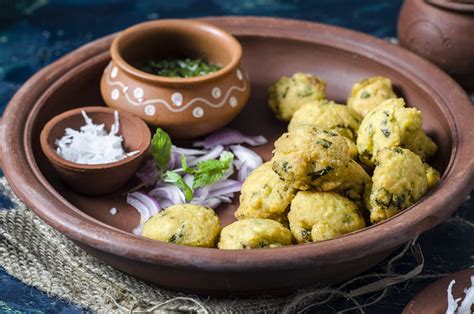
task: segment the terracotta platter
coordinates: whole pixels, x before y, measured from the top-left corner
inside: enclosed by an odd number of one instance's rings
[[[372,267],[405,242],[447,218],[464,199],[472,186],[474,176],[472,159],[474,130],[470,123],[474,112],[466,95],[456,83],[436,67],[407,51],[366,35],[326,25],[281,19],[231,17],[203,19],[234,34],[243,46],[243,66],[247,69],[252,85],[250,103],[230,126],[250,135],[264,134],[269,140],[269,145],[255,149],[266,160],[270,159],[274,141],[287,127],[276,120],[266,105],[266,88],[278,78],[299,71],[314,73],[328,81],[328,98],[344,103],[353,83],[364,77],[379,74],[392,78],[398,94],[422,111],[426,130],[440,146],[433,163],[443,174],[440,184],[419,202],[403,213],[383,223],[352,234],[324,242],[273,249],[231,251],[186,247],[149,240],[134,235],[130,232],[138,224],[139,214],[126,204],[121,192],[105,197],[87,197],[71,192],[61,181],[41,151],[39,137],[42,127],[54,116],[69,109],[89,105],[103,105],[99,89],[101,76],[110,59],[109,48],[114,36],[109,36],[86,45],[41,71],[28,81],[13,98],[4,113],[1,132],[1,152],[4,171],[15,192],[43,219],[96,257],[121,270],[142,279],[176,290],[219,295],[287,292],[309,284],[323,285],[347,279]],[[224,226],[233,220],[234,203],[217,210]],[[112,206],[118,209],[117,216],[110,213]]]

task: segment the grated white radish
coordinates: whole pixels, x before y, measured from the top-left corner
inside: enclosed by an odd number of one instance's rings
[[[455,283],[455,280],[452,280],[449,285],[447,290],[448,306],[447,311],[446,309],[446,314],[471,314],[471,308],[474,303],[474,276],[471,276],[470,281],[471,279],[471,286],[463,290],[465,294],[464,299],[462,298],[454,299],[452,292],[452,288]],[[460,307],[458,304],[462,299]]]
[[[117,111],[114,112],[114,122],[109,133],[105,129],[104,124],[94,124],[91,118],[83,110],[82,113],[86,124],[82,126],[79,131],[69,128],[65,128],[65,135],[60,139],[56,140],[57,149],[56,151],[58,155],[67,160],[80,164],[105,164],[115,162],[138,153],[138,151],[126,153],[122,147],[123,137],[117,134],[120,126],[119,121],[119,115]]]

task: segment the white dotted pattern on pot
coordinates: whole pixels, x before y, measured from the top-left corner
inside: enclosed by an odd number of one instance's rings
[[[204,113],[204,111],[201,107],[198,107],[194,108],[193,112],[193,116],[197,118],[199,118],[203,117]]]
[[[176,92],[172,94],[171,99],[174,104],[179,107],[182,105],[183,97],[181,93],[177,92]]]
[[[199,97],[193,98],[186,103],[185,104],[183,94],[177,91],[171,95],[171,103],[163,99],[146,99],[144,96],[144,90],[140,87],[133,88],[133,98],[128,93],[128,87],[123,82],[110,80],[118,76],[119,69],[110,62],[105,72],[110,74],[106,76],[106,81],[109,86],[117,86],[121,89],[128,104],[135,106],[144,106],[144,111],[147,116],[154,116],[156,113],[156,106],[160,104],[162,105],[172,112],[182,112],[195,104],[200,102],[212,108],[219,108],[228,103],[233,109],[239,104],[236,97],[231,95],[232,92],[245,92],[247,89],[247,84],[243,77],[241,70],[237,69],[235,74],[239,81],[241,81],[241,86],[234,85],[225,91],[216,86],[211,89],[211,96],[218,102],[213,102],[209,99]],[[202,106],[196,106],[192,111],[192,115],[196,118],[200,118],[204,116],[205,112]],[[120,91],[116,88],[112,90],[111,95],[112,100],[118,100],[120,96]]]
[[[110,74],[111,78],[116,78],[118,74],[118,69],[117,67],[113,67]]]
[[[153,116],[154,115],[156,111],[155,106],[151,105],[147,105],[144,110],[146,115],[151,116]]]
[[[229,101],[230,106],[232,107],[236,107],[238,103],[236,98],[233,96],[232,96]]]
[[[238,69],[236,72],[236,75],[239,80],[242,80],[243,78],[242,72]]]
[[[113,89],[111,93],[111,97],[113,100],[117,100],[119,98],[120,94],[119,90],[117,89]]]
[[[138,87],[134,89],[133,94],[135,98],[139,99],[143,98],[144,94],[144,90],[142,88]]]
[[[216,87],[215,86],[212,90],[212,92],[211,92],[213,97],[216,99],[220,97],[221,96],[221,92],[220,88]]]

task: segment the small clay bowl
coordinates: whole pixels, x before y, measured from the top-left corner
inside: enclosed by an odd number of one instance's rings
[[[163,128],[174,138],[192,138],[217,130],[230,122],[241,112],[250,95],[250,84],[246,73],[241,66],[242,50],[241,45],[233,36],[219,28],[205,23],[188,20],[157,20],[136,25],[124,31],[114,40],[110,49],[112,60],[105,69],[101,81],[101,94],[106,104],[110,107],[130,112],[146,121],[149,125]],[[186,57],[197,58],[222,66],[220,70],[207,75],[187,78],[165,77],[147,73],[136,68],[147,60],[155,60]]]
[[[70,128],[78,130],[85,124],[84,119],[81,113],[84,110],[88,116],[92,119],[95,124],[100,124],[104,123],[107,130],[114,123],[114,109],[103,107],[84,107],[67,111],[58,115],[49,121],[42,130],[40,137],[40,141],[42,150],[51,163],[58,172],[62,180],[75,191],[87,195],[98,195],[107,194],[115,191],[122,187],[133,176],[144,157],[150,145],[151,135],[149,128],[142,120],[126,112],[119,112],[119,119],[120,123],[119,134],[123,136],[122,146],[126,152],[139,151],[139,153],[116,162],[104,164],[90,165],[74,163],[59,156],[56,152],[56,146],[55,141],[63,136],[66,128]]]

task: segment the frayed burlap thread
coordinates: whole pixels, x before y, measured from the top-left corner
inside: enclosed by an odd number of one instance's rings
[[[384,273],[367,274],[352,280],[337,287],[304,289],[288,297],[264,297],[241,299],[219,299],[198,297],[170,291],[144,283],[113,268],[92,257],[61,234],[43,222],[14,195],[5,179],[0,177],[0,193],[13,202],[13,209],[0,210],[0,264],[8,273],[22,281],[51,295],[75,304],[80,307],[97,312],[131,312],[136,313],[155,312],[230,313],[277,313],[281,312],[292,313],[313,306],[322,305],[336,298],[343,298],[350,301],[351,306],[345,310],[362,310],[367,305],[359,302],[356,297],[369,293],[374,294],[373,300],[380,300],[385,296],[387,287],[414,277],[420,273],[423,267],[422,260],[413,270],[406,274],[397,274],[392,271],[394,263],[412,249],[416,251],[416,245],[409,244],[386,264]],[[421,252],[414,252],[414,256],[418,258]]]

